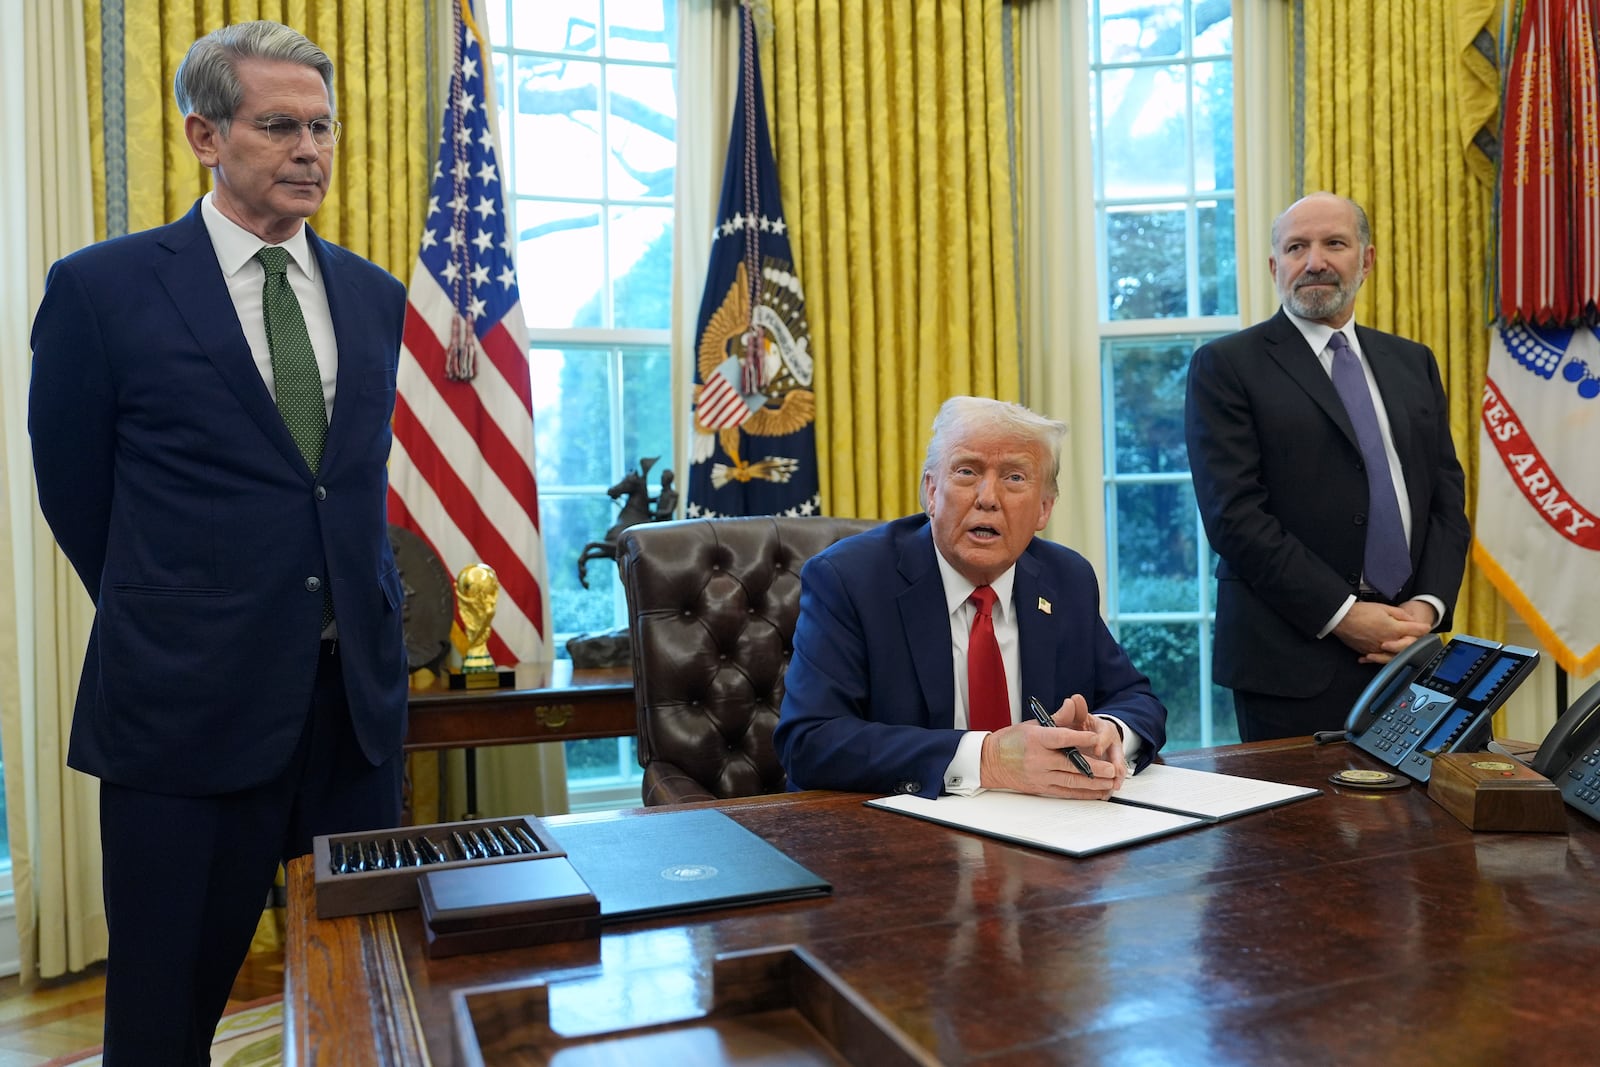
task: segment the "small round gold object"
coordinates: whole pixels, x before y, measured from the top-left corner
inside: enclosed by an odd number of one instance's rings
[[[1509,772],[1515,770],[1515,765],[1509,762],[1493,760],[1473,761],[1470,765],[1475,769],[1494,772]]]

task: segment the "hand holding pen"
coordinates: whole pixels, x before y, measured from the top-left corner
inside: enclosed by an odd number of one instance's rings
[[[1069,760],[1079,772],[1091,779],[1095,777],[1087,758],[1081,753],[1077,747],[1068,747],[1062,750]],[[1052,715],[1037,698],[1029,696],[1029,708],[1036,720],[1044,726],[1054,728],[1056,724]]]

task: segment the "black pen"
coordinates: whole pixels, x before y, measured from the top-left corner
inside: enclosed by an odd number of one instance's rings
[[[1094,775],[1091,767],[1088,761],[1076,747],[1068,747],[1062,750],[1077,769],[1086,776],[1092,779]],[[1029,697],[1029,703],[1030,709],[1035,718],[1043,725],[1047,727],[1055,727],[1053,717],[1036,697]]]

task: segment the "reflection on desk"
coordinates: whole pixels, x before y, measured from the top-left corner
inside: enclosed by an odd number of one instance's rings
[[[631,668],[573,669],[569,659],[549,665],[525,665],[518,667],[518,689],[450,690],[442,679],[432,688],[411,690],[409,698],[410,719],[405,748],[411,751],[634,736],[636,727]]]
[[[1594,1020],[1587,989],[1600,948],[1600,827],[1572,813],[1568,836],[1472,834],[1416,787],[1373,795],[1327,784],[1331,772],[1377,764],[1353,746],[1296,739],[1177,754],[1171,764],[1321,788],[1325,796],[1091,858],[1076,860],[867,808],[858,794],[799,793],[714,805],[834,885],[833,897],[621,924],[592,940],[428,961],[415,911],[317,921],[306,859],[291,864],[286,987],[286,1053],[292,1063],[452,1063],[451,992],[498,982],[548,981],[552,1022],[566,1033],[606,1031],[688,1016],[705,1009],[716,955],[792,943],[803,947],[929,1055],[944,1063],[1030,1062],[1236,1064],[1327,1062],[1576,1063],[1593,1055]],[[648,818],[639,812],[546,819],[553,834],[573,820]]]

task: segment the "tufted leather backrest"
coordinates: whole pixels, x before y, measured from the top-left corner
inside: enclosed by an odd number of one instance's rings
[[[781,793],[787,781],[772,744],[799,605],[801,567],[808,558],[837,541],[875,526],[876,521],[819,517],[753,517],[687,520],[640,524],[626,529],[619,538],[617,557],[629,607],[640,762],[644,766],[643,801],[648,805]]]

